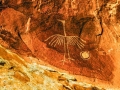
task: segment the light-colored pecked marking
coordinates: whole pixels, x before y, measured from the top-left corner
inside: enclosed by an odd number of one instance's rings
[[[74,45],[78,46],[79,50],[80,49],[84,48],[85,44],[84,46],[85,41],[80,38],[81,37],[75,36],[67,36],[65,28],[65,20],[60,20],[58,18],[58,22],[59,21],[63,24],[64,35],[56,34],[53,35],[47,38],[45,41],[49,41],[48,45],[49,44],[51,46],[56,47],[56,45],[63,46],[64,46],[64,57],[63,61],[67,61],[65,60],[66,58],[66,53],[68,58],[69,59],[74,60],[70,57],[69,48],[68,50],[68,45],[76,46]]]

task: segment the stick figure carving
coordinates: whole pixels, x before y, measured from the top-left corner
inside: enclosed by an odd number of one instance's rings
[[[84,47],[84,45],[85,41],[81,39],[79,38],[81,37],[75,36],[67,36],[65,28],[65,20],[59,20],[58,18],[58,22],[59,21],[63,24],[63,28],[64,34],[65,35],[55,34],[47,38],[45,41],[49,41],[48,45],[49,44],[51,46],[56,47],[56,45],[63,45],[64,47],[64,59],[61,61],[63,61],[63,65],[66,60],[66,56],[68,60],[74,60],[74,59],[70,57],[70,53],[68,47],[68,45],[73,45],[73,46],[77,45],[79,49],[85,48]]]

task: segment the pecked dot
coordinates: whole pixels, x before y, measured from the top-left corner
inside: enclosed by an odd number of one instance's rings
[[[90,54],[89,51],[84,51],[80,52],[80,57],[84,60],[88,60],[90,58]]]

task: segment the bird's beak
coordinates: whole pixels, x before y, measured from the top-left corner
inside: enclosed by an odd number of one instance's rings
[[[62,21],[64,20],[56,19],[61,22]]]
[[[64,24],[65,24],[65,20],[56,19],[59,21],[63,23]]]

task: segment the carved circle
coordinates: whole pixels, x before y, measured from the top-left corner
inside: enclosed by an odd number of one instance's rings
[[[88,60],[90,57],[90,52],[88,51],[84,51],[80,52],[80,57],[84,60]]]

